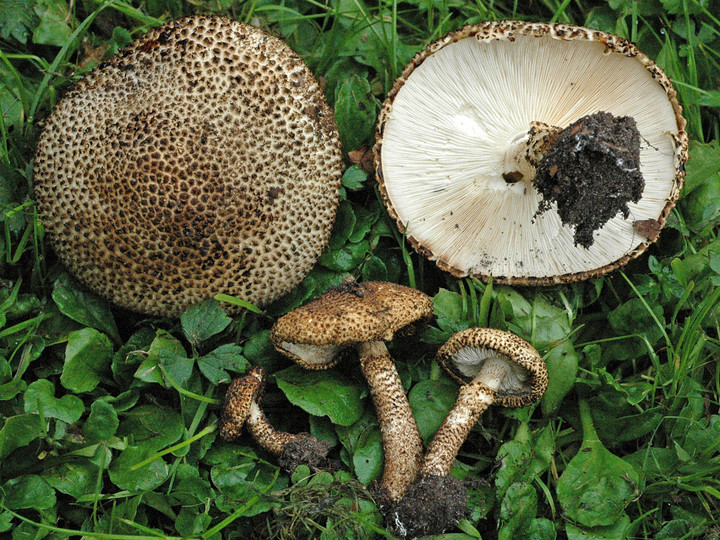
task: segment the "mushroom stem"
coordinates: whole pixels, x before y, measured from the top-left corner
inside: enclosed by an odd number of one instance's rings
[[[459,450],[472,428],[477,422],[481,414],[493,403],[496,392],[505,377],[511,373],[511,367],[505,360],[493,355],[485,360],[480,370],[471,383],[462,386],[454,406],[437,431],[427,450],[420,472],[421,476],[430,475],[445,476],[449,473]]]
[[[477,422],[480,416],[494,401],[495,389],[479,381],[474,381],[461,387],[455,405],[442,423],[428,447],[420,472],[421,478],[427,475],[446,476],[450,472],[456,456],[472,428]]]
[[[265,369],[255,366],[243,377],[233,380],[227,392],[220,422],[220,437],[229,441],[239,437],[244,426],[259,445],[267,451],[277,456],[281,466],[288,471],[294,471],[298,465],[303,464],[313,467],[324,466],[327,462],[327,455],[331,446],[307,433],[292,434],[278,431],[270,425],[259,403],[261,399],[264,385]]]
[[[416,478],[422,462],[423,451],[422,440],[394,363],[383,341],[358,344],[361,368],[370,388],[380,427],[385,457],[385,466],[380,486],[391,501],[399,501],[408,487]]]
[[[285,446],[290,442],[304,437],[303,435],[299,435],[278,431],[270,425],[263,411],[257,403],[253,402],[250,406],[250,413],[246,421],[248,431],[261,447],[273,454],[277,455],[281,454]]]
[[[512,141],[505,153],[503,174],[503,178],[509,183],[520,181],[531,182],[535,178],[537,168],[543,156],[548,150],[561,131],[561,128],[553,126],[540,122],[532,122],[529,131],[518,136]]]

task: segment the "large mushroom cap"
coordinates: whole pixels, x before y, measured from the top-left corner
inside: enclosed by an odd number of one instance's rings
[[[568,25],[499,21],[466,27],[443,38],[419,53],[396,81],[379,116],[375,153],[378,181],[390,214],[415,248],[455,276],[493,277],[498,283],[545,284],[582,279],[607,272],[643,252],[656,235],[641,232],[661,227],[679,195],[687,149],[687,137],[676,94],[663,71],[631,43],[606,33]],[[555,207],[538,213],[541,197],[526,174],[528,166],[517,149],[541,147],[546,139],[533,140],[532,130],[541,125],[563,130],[575,121],[600,112],[633,119],[639,132],[639,160],[644,183],[640,197],[594,231],[592,238],[578,246],[572,226],[563,223]]]
[[[548,384],[548,374],[546,365],[537,350],[525,340],[514,334],[497,329],[481,328],[469,328],[455,334],[438,350],[437,357],[439,363],[452,377],[462,384],[469,383],[480,371],[486,361],[493,358],[499,358],[511,364],[511,371],[503,380],[495,395],[495,403],[508,407],[523,407],[535,402],[544,394]]]
[[[45,229],[61,260],[89,287],[119,305],[148,314],[175,316],[188,306],[222,291],[261,306],[290,291],[307,274],[326,245],[336,212],[342,167],[337,127],[319,86],[304,63],[285,43],[253,27],[224,18],[200,16],[175,21],[150,31],[80,81],[60,102],[48,118],[37,148],[34,176],[36,201]]]

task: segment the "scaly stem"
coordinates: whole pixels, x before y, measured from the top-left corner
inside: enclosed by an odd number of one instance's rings
[[[385,457],[385,465],[381,485],[390,501],[400,501],[409,484],[416,479],[422,460],[423,451],[422,440],[396,368],[383,342],[373,342],[359,345],[360,363],[364,375],[367,379],[380,427]]]
[[[482,382],[474,381],[461,387],[457,399],[453,408],[440,426],[428,448],[420,472],[421,476],[430,475],[443,476],[448,475],[452,467],[456,456],[472,428],[477,422],[480,416],[494,400],[495,390]]]
[[[250,407],[250,414],[246,421],[246,425],[248,430],[254,439],[266,450],[273,454],[278,455],[282,452],[286,444],[301,436],[297,435],[278,431],[269,424],[264,413],[257,403],[253,402]]]

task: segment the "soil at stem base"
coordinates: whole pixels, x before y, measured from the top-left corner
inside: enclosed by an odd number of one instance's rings
[[[398,536],[412,538],[420,536],[441,534],[455,525],[468,514],[468,493],[462,482],[453,476],[428,475],[423,477],[409,488],[403,498],[391,509],[386,518],[388,525]]]
[[[545,212],[555,203],[562,223],[574,227],[574,244],[588,248],[594,243],[593,232],[597,230],[620,212],[627,218],[629,211],[627,202],[637,202],[641,197],[644,187],[644,180],[640,171],[640,134],[632,117],[616,117],[606,112],[599,112],[581,118],[561,132],[539,164],[534,184],[542,197],[538,214]]]

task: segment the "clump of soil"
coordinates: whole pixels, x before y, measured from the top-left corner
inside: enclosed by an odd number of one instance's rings
[[[330,444],[324,441],[320,441],[310,434],[303,434],[304,436],[292,440],[285,445],[278,459],[279,465],[287,471],[292,472],[300,465],[307,465],[312,469],[332,469],[336,466],[329,460],[327,456],[330,449]]]
[[[594,243],[593,233],[620,212],[627,218],[629,211],[627,202],[637,202],[641,197],[644,187],[644,180],[640,171],[640,134],[632,117],[616,117],[606,112],[598,112],[579,119],[560,133],[540,162],[533,185],[543,197],[537,214],[545,212],[555,203],[563,225],[574,226],[574,244],[588,248]]]
[[[468,493],[461,481],[450,475],[444,476],[428,475],[423,477],[409,488],[404,496],[387,515],[388,527],[400,536],[413,538],[421,536],[441,534],[456,524],[467,515]]]

